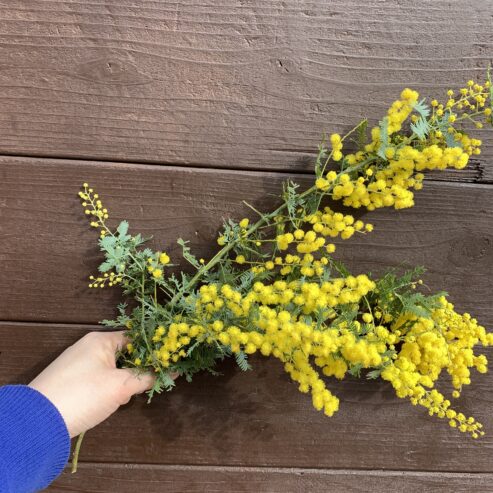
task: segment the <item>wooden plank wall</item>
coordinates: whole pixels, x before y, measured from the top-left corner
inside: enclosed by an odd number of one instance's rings
[[[114,312],[118,292],[92,292],[86,288],[87,275],[95,270],[100,259],[93,235],[80,211],[76,193],[81,182],[89,181],[99,190],[115,222],[128,217],[134,230],[155,236],[152,244],[176,252],[176,237],[191,238],[193,248],[206,258],[223,217],[247,214],[240,198],[268,210],[282,181],[290,176],[307,185],[317,144],[324,130],[345,132],[363,115],[375,122],[404,86],[414,86],[425,96],[440,94],[472,77],[480,78],[493,57],[493,3],[489,0],[409,0],[317,0],[201,0],[101,0],[88,2],[72,0],[0,0],[0,383],[27,382],[67,346]],[[80,472],[75,476],[65,473],[48,491],[108,492],[145,490],[151,492],[228,492],[493,491],[493,376],[477,374],[461,400],[461,409],[482,419],[488,435],[479,442],[470,440],[395,397],[387,384],[351,380],[329,384],[341,398],[341,411],[331,419],[323,418],[285,377],[279,364],[256,358],[254,372],[242,373],[226,362],[221,379],[205,375],[148,405],[140,397],[87,435],[82,451]],[[492,328],[493,202],[493,131],[482,130],[483,152],[465,171],[430,176],[413,209],[372,213],[375,233],[346,242],[339,253],[355,272],[379,272],[387,266],[427,265],[426,283],[433,289],[447,289],[459,309],[475,313],[481,323]]]

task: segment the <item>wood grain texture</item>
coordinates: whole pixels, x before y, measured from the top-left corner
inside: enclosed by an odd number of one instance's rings
[[[0,320],[18,320],[95,323],[104,318],[112,317],[120,295],[118,290],[91,290],[87,289],[88,275],[95,272],[102,258],[97,246],[97,233],[89,226],[77,196],[80,184],[86,180],[97,189],[112,214],[110,224],[117,225],[124,217],[130,221],[132,231],[155,236],[151,244],[157,249],[166,249],[179,262],[178,237],[190,239],[193,250],[208,259],[215,248],[215,237],[224,217],[252,216],[251,211],[240,201],[244,199],[260,210],[271,210],[286,174],[167,167],[159,166],[0,157],[0,300]],[[423,265],[430,269],[424,280],[434,290],[447,289],[460,310],[471,310],[483,324],[493,326],[493,307],[491,303],[491,269],[493,257],[493,186],[463,184],[427,183],[425,189],[416,195],[416,207],[404,211],[382,210],[366,216],[376,226],[372,235],[360,235],[342,244],[337,254],[356,274],[368,270],[376,274],[387,268]],[[314,179],[299,175],[294,178],[306,186]]]
[[[447,423],[428,416],[426,412],[396,397],[388,384],[381,382],[350,379],[342,381],[328,380],[328,386],[341,400],[340,411],[331,419],[314,410],[309,397],[300,393],[284,373],[281,364],[262,358],[252,358],[254,371],[240,372],[231,361],[220,366],[223,376],[200,375],[190,384],[180,380],[175,391],[155,398],[149,406],[141,395],[85,436],[80,461],[180,465],[323,468],[332,469],[388,469],[493,473],[493,423],[493,374],[473,374],[473,383],[455,405],[464,413],[473,415],[484,424],[487,436],[476,441],[449,428]],[[64,348],[79,338],[89,327],[66,325],[4,323],[0,324],[0,385],[11,382],[27,382]],[[493,360],[493,350],[484,351]]]
[[[481,78],[491,58],[493,2],[484,0],[466,3],[462,0],[387,0],[252,1],[228,0],[183,1],[103,0],[91,3],[69,0],[50,1],[0,0],[0,152],[10,154],[82,158],[239,168],[305,170],[309,167],[323,131],[348,131],[362,116],[376,122],[404,86],[414,86],[425,96],[444,94],[448,87],[458,87],[471,77]],[[493,140],[490,131],[478,132],[486,145],[474,179],[493,179],[492,167],[486,164],[493,156]]]
[[[101,194],[115,224],[129,218],[132,230],[155,236],[150,246],[165,249],[178,259],[177,237],[188,239],[197,255],[209,259],[222,218],[251,216],[242,199],[265,211],[273,208],[283,180],[290,176],[308,187],[316,148],[323,132],[345,132],[365,116],[373,125],[405,86],[415,87],[426,97],[437,96],[471,78],[481,78],[493,57],[493,2],[454,0],[299,0],[201,0],[102,0],[87,2],[76,0],[0,0],[0,266],[0,321],[0,350],[0,384],[28,382],[64,349],[105,318],[111,318],[120,296],[118,290],[88,290],[87,279],[101,261],[95,232],[89,228],[76,195],[82,181],[89,181]],[[204,374],[147,404],[141,395],[87,435],[82,450],[79,474],[64,473],[48,491],[55,492],[283,492],[493,492],[493,375],[473,373],[473,385],[465,390],[456,407],[484,422],[487,436],[475,442],[396,396],[387,383],[352,380],[327,382],[341,400],[341,411],[330,420],[314,410],[308,396],[299,393],[277,362],[253,357],[254,372],[242,373],[229,361],[220,366],[221,378]],[[493,264],[493,185],[493,132],[476,131],[485,145],[466,170],[431,174],[413,209],[402,211],[384,210],[365,217],[375,225],[375,232],[340,244],[337,254],[355,273],[421,264],[430,268],[424,279],[431,290],[446,289],[459,310],[472,312],[484,325],[493,327],[491,268]],[[493,349],[484,351],[492,361]]]
[[[197,493],[201,492],[208,493],[222,492],[235,493],[325,493],[329,491],[335,493],[365,493],[372,491],[403,493],[413,493],[418,490],[428,493],[468,493],[472,491],[486,493],[493,491],[493,474],[487,474],[403,472],[397,471],[388,472],[378,471],[295,469],[211,467],[163,466],[153,467],[145,466],[95,464],[82,464],[76,476],[67,471],[47,491],[54,493],[58,492],[103,493],[110,491],[129,493],[144,489],[148,493]]]

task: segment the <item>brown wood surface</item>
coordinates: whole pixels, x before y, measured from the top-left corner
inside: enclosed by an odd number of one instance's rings
[[[403,493],[414,493],[419,490],[428,493],[465,493],[476,492],[487,493],[493,491],[493,474],[442,473],[379,471],[256,468],[165,466],[152,467],[148,466],[94,464],[83,464],[75,476],[68,471],[49,488],[50,493],[62,492],[103,493],[110,491],[126,493],[144,490],[148,493],[217,493],[235,493],[244,492],[267,493],[353,493],[367,493],[371,491]]]
[[[222,219],[230,215],[237,218],[252,212],[240,202],[242,198],[264,210],[272,208],[286,174],[208,170],[139,165],[0,157],[0,264],[3,274],[0,278],[0,320],[36,320],[95,323],[112,315],[120,295],[118,289],[104,291],[87,289],[87,276],[95,272],[102,259],[97,244],[97,232],[90,228],[76,194],[82,181],[89,181],[100,193],[115,225],[123,218],[129,219],[133,231],[155,236],[153,245],[168,250],[179,258],[176,240],[180,236],[191,241],[198,254],[206,258],[211,255]],[[381,271],[388,267],[424,265],[430,270],[424,278],[432,289],[447,289],[456,300],[460,309],[473,311],[483,324],[493,325],[493,308],[491,304],[491,268],[493,257],[493,231],[490,223],[493,210],[493,188],[486,185],[465,186],[430,182],[416,196],[416,207],[404,211],[384,210],[365,216],[376,226],[372,235],[358,235],[340,246],[338,254],[354,272]],[[306,185],[312,181],[311,177],[299,175],[294,178]],[[463,290],[464,276],[468,278],[468,290]]]
[[[192,248],[207,259],[215,247],[215,239],[223,217],[253,215],[241,202],[243,198],[262,210],[271,210],[286,174],[168,167],[156,166],[5,157],[0,158],[0,298],[0,320],[18,320],[95,323],[104,318],[112,317],[120,296],[118,289],[90,290],[87,286],[88,275],[95,272],[102,258],[97,246],[97,232],[90,228],[77,196],[80,184],[86,180],[95,187],[112,214],[110,222],[115,226],[124,218],[129,219],[132,231],[155,236],[152,246],[168,250],[180,261],[176,238],[191,239]],[[493,188],[487,185],[461,185],[456,183],[430,182],[416,196],[416,207],[404,211],[382,210],[365,216],[376,226],[371,235],[359,235],[341,244],[337,254],[355,273],[370,270],[377,273],[389,267],[423,265],[430,268],[424,279],[431,289],[449,291],[459,309],[472,311],[483,324],[493,325],[493,307],[491,303],[491,269],[493,257],[493,234],[491,217],[493,212]],[[294,178],[306,186],[313,181],[312,177],[298,175]]]
[[[346,131],[361,117],[379,119],[404,86],[412,85],[425,96],[442,95],[450,87],[458,87],[471,77],[481,78],[493,56],[491,42],[493,3],[489,0],[464,1],[426,0],[390,0],[248,1],[226,0],[184,1],[102,0],[97,2],[1,0],[0,11],[0,152],[8,154],[84,158],[236,168],[307,170],[323,131]],[[492,133],[479,132],[485,143],[482,164],[493,156]]]
[[[137,397],[108,420],[85,435],[80,460],[94,462],[269,467],[287,467],[339,469],[391,469],[431,471],[493,472],[491,453],[493,446],[493,374],[473,374],[473,385],[466,389],[455,405],[466,414],[472,414],[483,423],[488,434],[476,441],[450,428],[447,423],[428,416],[426,410],[414,407],[406,401],[396,398],[388,383],[350,379],[342,381],[328,380],[329,387],[341,398],[340,411],[330,419],[313,409],[309,396],[300,393],[284,373],[281,364],[262,358],[253,358],[254,371],[242,372],[231,362],[220,365],[223,376],[215,377],[206,374],[197,376],[191,384],[179,380],[176,389],[147,404],[144,396]],[[44,324],[0,323],[0,385],[11,382],[28,382],[61,351],[92,327]],[[493,359],[491,348],[484,353]]]
[[[118,290],[88,290],[87,279],[101,261],[96,234],[88,225],[76,195],[80,184],[86,180],[98,189],[112,215],[110,224],[129,218],[132,230],[155,236],[150,246],[165,249],[178,259],[177,237],[189,238],[196,254],[209,258],[223,217],[251,215],[242,199],[265,211],[274,205],[283,180],[290,177],[308,186],[315,152],[323,132],[346,132],[365,116],[374,124],[406,85],[417,89],[426,97],[439,96],[473,78],[481,78],[493,57],[493,2],[489,0],[367,0],[223,0],[181,1],[149,0],[0,0],[0,384],[28,382],[65,348],[105,318],[112,317],[120,297]],[[299,393],[277,362],[254,357],[254,372],[241,373],[231,361],[221,365],[222,377],[202,375],[147,405],[142,395],[85,436],[79,474],[66,473],[47,491],[96,493],[133,492],[381,492],[493,492],[493,375],[473,373],[473,381],[456,406],[484,423],[487,435],[476,442],[397,397],[386,383],[360,380],[329,381],[330,388],[341,398],[341,411],[330,420],[313,409],[308,396]],[[424,279],[431,290],[446,289],[459,310],[472,312],[482,324],[493,329],[492,281],[493,253],[493,131],[477,131],[484,148],[465,170],[431,173],[412,210],[382,210],[364,217],[375,225],[375,232],[340,243],[337,254],[354,272],[420,265],[429,267]],[[491,347],[485,353],[493,360]]]

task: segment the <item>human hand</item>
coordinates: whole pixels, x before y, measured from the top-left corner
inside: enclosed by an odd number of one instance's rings
[[[115,354],[127,341],[122,332],[92,332],[87,334],[67,349],[28,385],[45,395],[57,408],[63,417],[72,438],[104,421],[122,405],[127,403],[133,395],[141,393],[151,388],[155,378],[150,374],[139,374],[129,369],[116,369]]]

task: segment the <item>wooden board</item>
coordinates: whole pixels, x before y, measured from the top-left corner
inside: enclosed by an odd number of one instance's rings
[[[453,0],[308,0],[201,0],[103,0],[84,2],[77,0],[0,0],[0,384],[29,381],[66,347],[105,318],[111,318],[120,299],[118,290],[88,290],[87,278],[101,262],[96,233],[89,228],[76,195],[80,184],[88,180],[101,194],[112,215],[112,225],[129,218],[132,230],[155,235],[149,246],[166,250],[178,260],[177,237],[188,239],[197,255],[209,259],[222,218],[252,216],[242,199],[264,211],[273,208],[283,180],[293,177],[305,187],[310,183],[315,152],[323,132],[346,132],[365,116],[374,124],[406,85],[428,98],[442,95],[471,78],[480,79],[491,61],[493,2]],[[80,472],[75,476],[66,471],[48,492],[270,492],[478,492],[493,493],[493,376],[473,374],[473,385],[464,392],[456,407],[484,422],[487,436],[475,442],[401,399],[384,382],[327,381],[341,400],[341,411],[330,420],[313,409],[308,396],[299,393],[276,362],[253,357],[254,372],[241,373],[231,361],[221,365],[222,377],[204,375],[147,405],[142,395],[88,434],[82,446]],[[493,264],[493,131],[485,129],[474,133],[483,140],[483,152],[464,170],[430,174],[424,190],[416,195],[416,208],[403,211],[385,210],[363,216],[376,225],[374,233],[339,244],[337,255],[355,272],[382,272],[386,267],[429,266],[424,280],[431,290],[446,289],[459,310],[472,312],[484,326],[493,327],[491,268]],[[493,349],[484,352],[493,360]]]
[[[80,460],[94,462],[251,467],[286,467],[340,469],[388,469],[442,471],[493,472],[491,449],[493,445],[493,373],[481,375],[474,372],[472,386],[464,391],[463,396],[456,405],[466,414],[471,414],[483,422],[488,435],[476,441],[449,428],[446,422],[428,416],[426,412],[396,397],[387,383],[352,379],[342,382],[330,380],[328,385],[341,399],[341,409],[333,418],[327,418],[313,409],[309,397],[300,393],[284,374],[280,363],[256,357],[253,361],[255,371],[240,372],[231,361],[219,367],[224,374],[221,378],[205,375],[197,376],[192,384],[179,381],[176,390],[157,398],[148,406],[144,396],[136,398],[101,425],[86,434]],[[0,323],[0,385],[11,382],[28,382],[57,354],[80,337],[90,327],[44,324]],[[493,350],[484,352],[493,360]],[[112,473],[121,478],[118,468]]]
[[[442,96],[449,87],[459,87],[472,77],[481,78],[491,60],[491,20],[493,4],[490,0],[462,1],[374,0],[266,1],[206,0],[199,3],[189,0],[176,3],[154,0],[102,0],[98,2],[1,0],[0,5],[0,152],[7,154],[84,158],[237,168],[308,170],[323,131],[346,131],[367,115],[374,124],[406,85],[418,88],[424,96]],[[478,179],[486,173],[491,181],[493,174],[485,165],[493,156],[493,135],[485,130],[478,133],[485,143]]]
[[[376,471],[342,470],[252,468],[168,466],[147,466],[92,464],[82,464],[76,476],[66,472],[47,491],[54,493],[60,492],[101,493],[109,491],[116,491],[124,493],[144,490],[148,493],[179,493],[220,492],[235,493],[244,492],[267,493],[325,493],[329,491],[335,493],[361,493],[371,491],[392,491],[396,493],[413,493],[418,490],[428,493],[468,493],[472,491],[480,491],[485,493],[493,491],[493,474],[403,472],[395,471],[390,472]]]
[[[80,184],[87,180],[99,191],[112,216],[111,223],[115,226],[124,218],[129,219],[132,231],[155,236],[151,246],[168,250],[180,261],[176,238],[190,239],[192,248],[200,255],[208,259],[214,248],[216,235],[224,217],[240,217],[253,214],[241,201],[246,200],[261,210],[271,210],[286,174],[230,171],[92,162],[0,157],[0,266],[3,274],[0,278],[0,320],[22,320],[96,323],[101,319],[113,316],[120,295],[118,290],[88,290],[88,275],[95,272],[102,259],[97,246],[97,233],[89,226],[77,196]],[[491,218],[493,211],[493,188],[486,185],[466,185],[428,182],[424,190],[416,194],[416,207],[404,211],[384,210],[365,216],[376,226],[372,235],[358,235],[342,245],[337,254],[356,273],[370,270],[377,273],[388,267],[426,265],[430,270],[424,278],[431,289],[449,291],[461,310],[470,310],[485,324],[493,325],[493,307],[491,303],[491,268],[493,256],[493,234]],[[295,178],[306,187],[314,179],[298,174]]]

